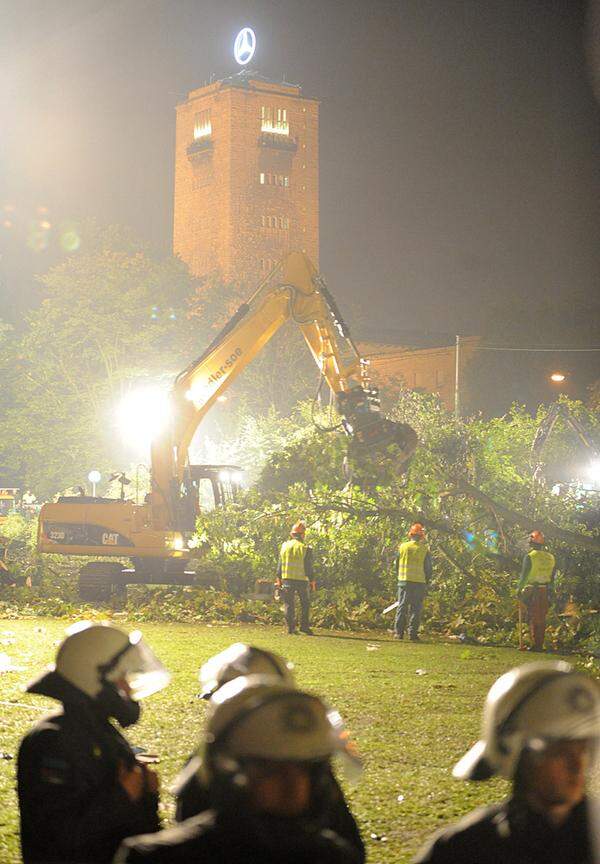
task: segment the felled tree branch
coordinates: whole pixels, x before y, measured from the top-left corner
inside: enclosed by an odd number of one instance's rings
[[[496,501],[476,487],[461,479],[457,485],[456,490],[459,494],[463,494],[480,504],[497,518],[511,525],[519,526],[528,531],[534,527],[540,530],[548,537],[562,541],[569,545],[576,546],[600,553],[600,540],[560,528],[550,522],[538,519],[535,520],[535,526],[532,525],[532,515],[517,512]]]

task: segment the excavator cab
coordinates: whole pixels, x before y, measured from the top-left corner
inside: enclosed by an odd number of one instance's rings
[[[183,531],[193,531],[196,527],[196,521],[201,512],[218,508],[236,499],[241,489],[244,475],[240,466],[230,465],[191,464],[185,470],[179,497],[179,517],[178,524]]]

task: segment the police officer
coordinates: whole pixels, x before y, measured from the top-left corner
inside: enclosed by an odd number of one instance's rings
[[[310,627],[309,618],[309,589],[315,590],[313,567],[312,551],[305,543],[305,537],[306,527],[304,521],[299,521],[291,528],[290,539],[284,542],[281,547],[277,572],[276,585],[280,586],[285,608],[285,615],[288,633],[292,634],[296,633],[295,603],[295,594],[299,599],[301,608],[300,631],[309,636],[314,635]]]
[[[483,736],[455,766],[453,773],[458,778],[479,781],[498,775],[512,781],[512,796],[504,802],[474,811],[453,827],[442,830],[415,859],[415,864],[573,864],[597,864],[600,860],[600,805],[586,795],[586,778],[592,768],[600,743],[600,688],[597,682],[561,661],[527,664],[502,675],[489,690],[483,713]]]
[[[139,630],[128,634],[111,624],[82,622],[71,627],[58,650],[55,665],[27,687],[28,692],[50,697],[61,702],[63,709],[40,720],[24,738],[19,749],[17,774],[23,861],[27,864],[110,862],[122,839],[134,833],[158,830],[158,776],[138,762],[130,745],[108,718],[114,718],[122,728],[136,723],[140,715],[139,699],[159,690],[168,683],[169,675],[142,639]]]
[[[203,775],[208,785],[211,809],[169,830],[125,840],[115,858],[115,864],[139,862],[179,862],[200,861],[210,864],[225,861],[229,864],[282,864],[351,864],[360,860],[355,850],[340,837],[323,824],[323,814],[328,808],[330,759],[337,751],[355,762],[337,712],[329,712],[319,698],[297,690],[274,676],[239,677],[223,685],[211,699],[211,712],[200,751]]]
[[[432,566],[429,548],[425,541],[425,529],[421,523],[415,523],[410,528],[408,534],[408,540],[400,544],[395,561],[398,579],[398,603],[394,626],[394,638],[403,639],[406,625],[408,620],[408,630],[410,641],[419,642],[418,633],[423,604],[426,592],[427,584],[432,574]]]
[[[226,683],[239,677],[260,674],[273,675],[292,687],[295,686],[292,664],[273,652],[243,643],[234,643],[226,649],[210,658],[201,668],[199,675],[201,690],[199,694],[200,699],[208,700]],[[208,784],[202,770],[200,756],[193,755],[176,779],[171,789],[176,798],[176,820],[182,821],[209,808]]]
[[[200,669],[201,691],[199,695],[201,699],[211,699],[225,683],[242,676],[264,674],[273,676],[291,687],[295,686],[293,664],[273,652],[243,643],[236,643],[209,659]],[[176,796],[176,821],[183,821],[210,808],[209,785],[200,755],[193,755],[180,773],[171,790]],[[321,779],[329,785],[327,810],[323,815],[324,824],[343,838],[356,850],[359,862],[365,860],[364,844],[354,817],[350,811],[334,773],[330,770],[327,777]]]
[[[530,551],[524,556],[521,574],[518,585],[518,594],[525,610],[534,651],[543,651],[547,615],[549,604],[549,593],[555,573],[556,564],[554,555],[544,549],[545,539],[543,533],[538,530],[533,530],[529,536]]]

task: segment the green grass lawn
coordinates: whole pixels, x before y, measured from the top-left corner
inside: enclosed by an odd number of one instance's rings
[[[340,710],[365,760],[365,771],[359,785],[346,791],[367,843],[371,863],[407,862],[431,831],[478,805],[502,797],[508,787],[501,780],[478,785],[459,782],[450,777],[453,763],[478,736],[481,707],[487,689],[498,675],[529,658],[511,649],[468,647],[458,645],[398,643],[381,634],[346,635],[328,632],[314,638],[285,636],[280,629],[252,626],[198,626],[167,624],[146,624],[141,627],[147,640],[174,676],[168,689],[147,700],[141,722],[127,733],[130,741],[159,754],[166,821],[172,817],[173,801],[167,789],[189,752],[198,744],[206,705],[196,698],[198,667],[211,655],[235,641],[247,641],[281,653],[294,662],[299,685],[322,696]],[[0,750],[15,757],[20,737],[52,702],[23,694],[23,686],[54,658],[57,643],[62,637],[67,621],[44,618],[33,620],[0,620],[0,653],[7,653],[18,670],[0,674],[0,704],[3,719]],[[15,760],[1,759],[0,764],[0,860],[5,864],[19,861],[18,820],[15,791]],[[593,778],[594,788],[600,789],[599,776]]]

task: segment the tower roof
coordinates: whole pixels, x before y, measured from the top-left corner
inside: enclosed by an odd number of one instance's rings
[[[188,100],[193,99],[208,92],[231,88],[264,92],[283,93],[290,98],[300,98],[309,101],[318,102],[319,100],[303,95],[301,86],[287,81],[270,78],[253,69],[245,68],[238,72],[220,79],[215,79],[201,87],[192,91],[188,95]]]

